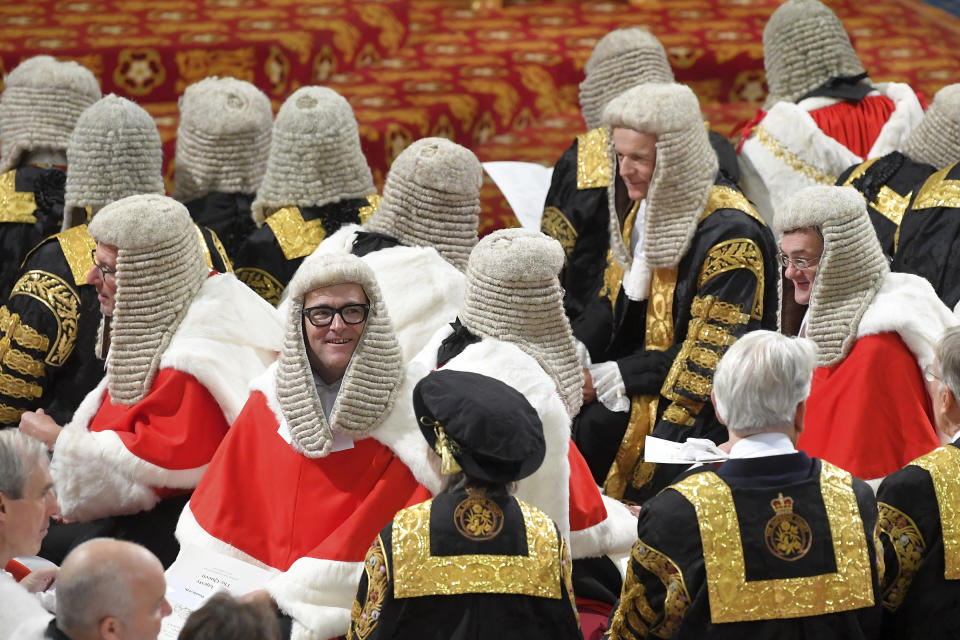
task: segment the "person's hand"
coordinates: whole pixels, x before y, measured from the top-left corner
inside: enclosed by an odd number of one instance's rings
[[[583,404],[585,405],[596,401],[596,391],[593,385],[592,378],[588,369],[584,368]]]
[[[59,570],[59,567],[45,567],[34,570],[21,580],[19,584],[31,593],[39,593],[47,590],[53,583]]]
[[[25,434],[43,442],[51,451],[54,447],[54,445],[62,429],[56,422],[40,408],[36,412],[28,411],[21,415],[19,426],[20,430]]]

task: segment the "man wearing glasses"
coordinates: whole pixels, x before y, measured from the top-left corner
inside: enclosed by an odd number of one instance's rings
[[[277,572],[255,596],[274,602],[282,613],[292,618],[295,638],[309,629],[311,637],[330,638],[347,634],[354,597],[369,544],[400,509],[426,500],[440,489],[439,469],[431,467],[429,446],[420,435],[409,399],[413,387],[403,373],[401,349],[372,269],[356,255],[331,252],[304,262],[288,286],[283,347],[277,362],[252,383],[249,398],[180,517],[176,532],[179,543],[229,555]]]
[[[957,322],[926,280],[910,274],[892,273],[868,217],[865,201],[854,188],[817,186],[803,189],[781,207],[774,221],[785,277],[793,283],[795,302],[808,306],[799,331],[818,345],[817,368],[814,372],[804,431],[799,437],[798,448],[837,465],[865,480],[878,480],[938,445],[929,395],[921,370],[934,361],[934,348],[944,330]]]

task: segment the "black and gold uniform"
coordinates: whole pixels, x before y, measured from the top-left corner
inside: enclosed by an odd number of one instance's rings
[[[305,257],[314,251],[325,238],[333,234],[346,224],[362,224],[370,217],[380,201],[380,196],[370,196],[365,199],[347,199],[317,207],[303,207],[291,206],[282,208],[267,217],[263,225],[252,233],[240,247],[235,262],[237,277],[274,306],[279,302],[282,292]]]
[[[896,253],[900,238],[900,225],[914,191],[936,170],[933,166],[913,160],[898,150],[850,167],[840,175],[836,182],[837,186],[853,186],[863,195],[867,203],[868,212],[884,253],[890,261]]]
[[[922,185],[918,185],[901,222],[898,252],[891,265],[891,270],[919,275],[927,279],[932,285],[943,302],[952,309],[960,300],[960,235],[960,162],[932,174]]]
[[[6,300],[25,256],[40,241],[60,228],[63,215],[65,176],[65,171],[58,168],[42,168],[29,165],[0,174],[0,257],[0,302]]]
[[[633,548],[618,610],[613,617],[609,637],[613,640],[654,637],[667,638],[785,640],[807,638],[875,638],[879,628],[879,575],[876,550],[876,505],[870,486],[835,466],[800,453],[728,460],[714,472],[700,467],[643,505],[638,522],[638,541]]]
[[[27,255],[6,304],[0,308],[0,427],[16,427],[23,412],[42,408],[59,424],[67,423],[82,400],[99,382],[104,373],[104,363],[95,356],[96,337],[101,317],[96,289],[85,280],[93,265],[92,253],[97,246],[84,224],[48,237]],[[210,229],[196,227],[197,237],[204,245],[208,267],[219,272],[231,272],[231,265],[218,238]]]
[[[369,548],[353,611],[348,638],[358,640],[400,638],[465,640],[485,637],[524,640],[531,638],[581,639],[570,579],[571,561],[565,542],[554,522],[540,510],[501,492],[488,495],[484,489],[472,488],[441,494],[434,499],[400,511]]]
[[[251,204],[256,194],[211,192],[184,204],[197,225],[211,229],[223,244],[227,256],[234,262],[237,258],[241,245],[256,229],[256,225],[251,216]]]
[[[915,460],[901,470],[889,475],[880,486],[877,495],[880,538],[884,548],[885,573],[881,593],[884,610],[884,636],[890,638],[954,638],[960,631],[960,514],[960,450],[954,442]]]
[[[640,302],[628,299],[621,286],[623,272],[611,261],[603,275],[603,286],[582,315],[571,323],[575,336],[586,345],[594,362],[617,361],[631,405],[630,412],[611,412],[598,402],[585,405],[574,424],[574,440],[608,495],[640,504],[671,482],[683,468],[644,462],[642,452],[646,434],[680,442],[689,437],[709,438],[719,443],[727,439],[726,428],[716,419],[710,399],[713,370],[727,348],[750,329],[776,329],[778,268],[773,235],[738,188],[719,171],[687,252],[676,267],[653,270],[649,299]],[[623,230],[625,241],[629,239],[632,222],[629,216]]]

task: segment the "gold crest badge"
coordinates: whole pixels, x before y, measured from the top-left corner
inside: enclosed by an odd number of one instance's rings
[[[794,502],[792,498],[779,493],[777,497],[770,502],[775,514],[767,523],[765,528],[764,537],[768,550],[776,557],[786,561],[795,561],[805,556],[811,547],[812,539],[812,531],[806,520],[793,512]]]
[[[468,491],[468,497],[458,504],[454,512],[454,523],[459,533],[470,540],[477,541],[490,540],[497,536],[503,528],[504,516],[500,507],[492,500],[487,498],[484,491]]]

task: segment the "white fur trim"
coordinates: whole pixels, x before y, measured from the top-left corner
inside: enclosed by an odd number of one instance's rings
[[[958,319],[938,297],[930,283],[923,278],[912,274],[891,272],[886,277],[874,299],[862,316],[857,331],[857,338],[888,332],[897,332],[916,359],[921,369],[933,363],[936,347],[945,330],[958,324]]]
[[[246,402],[250,380],[263,372],[276,358],[282,344],[283,330],[281,318],[275,308],[255,294],[232,274],[221,274],[207,278],[161,358],[160,368],[171,368],[193,375],[213,396],[231,424]]]
[[[582,530],[570,531],[570,544],[571,554],[574,559],[596,557],[608,554],[618,555],[629,553],[637,538],[637,517],[630,512],[626,505],[604,494],[602,497],[607,514],[606,519],[597,524]]]
[[[151,509],[160,500],[151,487],[192,488],[197,484],[206,466],[184,470],[169,470],[142,460],[129,451],[115,431],[89,432],[87,427],[99,408],[106,392],[106,379],[87,395],[57,439],[50,468],[64,517],[77,521],[87,521],[106,516],[129,514]]]
[[[304,557],[296,561],[288,570],[272,578],[265,587],[282,611],[294,619],[291,640],[325,640],[346,634],[349,628],[351,611],[363,569],[363,562],[349,562],[326,560]]]
[[[536,360],[511,343],[488,339],[468,346],[445,365],[444,369],[474,372],[497,379],[520,391],[537,411],[543,425],[546,451],[543,463],[535,473],[519,482],[516,496],[542,510],[556,522],[565,537],[569,537],[569,465],[567,457],[570,444],[570,419],[553,381]],[[408,367],[406,378],[413,385],[436,367],[436,355],[440,342],[453,331],[450,327],[439,329]],[[412,397],[408,394],[397,401],[412,404]]]
[[[405,377],[396,402],[388,415],[369,435],[392,450],[411,472],[416,480],[434,494],[438,493],[442,483],[439,473],[439,468],[431,465],[431,450],[417,427],[412,406],[412,388],[416,381]],[[266,371],[251,382],[250,389],[263,393],[280,429],[286,428],[286,421],[282,413],[276,394],[276,364],[272,364]]]
[[[923,109],[913,89],[906,83],[877,83],[876,88],[894,102],[895,109],[886,122],[870,150],[866,159],[878,158],[900,149],[913,130],[923,120]]]
[[[187,503],[178,520],[175,535],[181,547],[190,545],[209,550],[238,559],[263,569],[275,571],[280,571],[276,568],[269,566],[250,555],[223,541],[211,535],[198,524],[192,511],[190,502]]]

